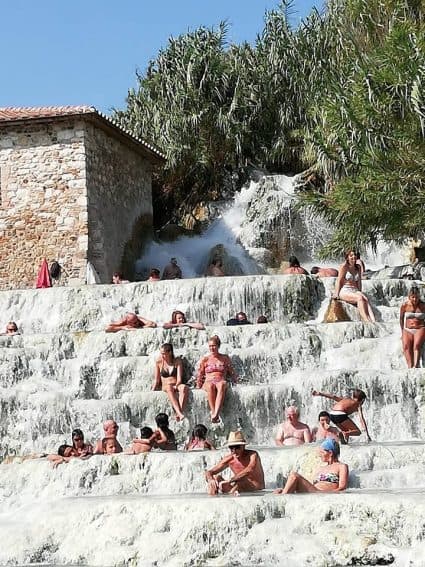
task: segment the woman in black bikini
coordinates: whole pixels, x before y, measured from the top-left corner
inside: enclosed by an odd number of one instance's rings
[[[402,304],[400,311],[400,325],[402,333],[402,341],[403,351],[407,364],[408,368],[420,368],[421,350],[425,340],[425,303],[421,301],[419,289],[417,286],[412,286],[409,291],[407,301]]]
[[[183,366],[180,358],[174,356],[173,348],[170,343],[166,343],[161,346],[160,355],[155,364],[153,390],[158,390],[162,389],[167,395],[175,412],[176,420],[179,421],[184,419],[184,409],[187,401],[189,389],[186,385],[182,383],[183,373]]]
[[[339,454],[340,450],[339,445],[334,439],[327,438],[320,446],[320,457],[324,464],[318,468],[315,474],[313,484],[294,470],[290,473],[284,487],[273,491],[277,494],[323,492],[339,492],[345,490],[348,485],[348,479],[349,473],[347,465],[339,462]]]

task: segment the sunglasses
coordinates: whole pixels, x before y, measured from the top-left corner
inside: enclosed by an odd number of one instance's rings
[[[242,449],[245,446],[243,445],[233,445],[229,447],[231,451],[234,450]]]

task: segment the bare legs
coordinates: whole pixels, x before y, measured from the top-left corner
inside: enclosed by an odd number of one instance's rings
[[[279,489],[275,490],[275,494],[285,494],[298,492],[305,493],[317,492],[318,491],[314,485],[297,472],[292,471],[289,475],[285,485],[283,489]]]
[[[211,415],[211,422],[218,422],[220,413],[223,405],[226,392],[227,388],[227,383],[223,380],[216,383],[210,382],[206,382],[203,387],[206,392]]]
[[[366,322],[375,322],[375,318],[374,314],[367,297],[363,293],[359,292],[355,292],[351,293],[349,292],[340,293],[340,299],[349,303],[357,306],[361,319]]]
[[[166,392],[172,406],[175,412],[176,418],[179,421],[185,417],[183,412],[187,402],[188,396],[189,391],[187,386],[183,384],[178,385],[180,386],[168,386],[163,390]]]
[[[402,341],[403,351],[407,364],[408,368],[420,368],[421,354],[422,347],[425,341],[425,328],[419,328],[415,333],[411,333],[407,330],[403,328],[402,335]]]

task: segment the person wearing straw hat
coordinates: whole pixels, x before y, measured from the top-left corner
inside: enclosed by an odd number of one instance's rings
[[[246,449],[246,439],[241,431],[230,432],[227,445],[231,453],[223,458],[217,465],[206,471],[205,476],[208,486],[207,490],[209,495],[216,495],[220,493],[237,495],[241,492],[251,492],[261,490],[265,488],[264,473],[260,458],[257,452],[253,450]],[[220,473],[229,468],[233,474],[229,480],[224,480]]]

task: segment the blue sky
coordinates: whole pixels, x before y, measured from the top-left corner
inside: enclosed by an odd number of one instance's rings
[[[32,106],[90,104],[105,112],[113,107],[124,108],[128,88],[136,85],[135,68],[143,71],[161,47],[165,46],[169,37],[178,35],[201,25],[211,27],[223,20],[230,22],[229,40],[237,43],[244,40],[253,41],[262,28],[265,11],[278,6],[278,0],[119,0],[12,0],[2,3],[0,45],[0,68],[2,80],[0,91],[0,106]],[[293,0],[292,18],[294,25],[309,13],[313,5],[322,10],[323,0]]]

